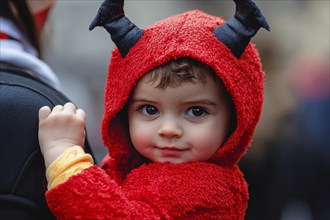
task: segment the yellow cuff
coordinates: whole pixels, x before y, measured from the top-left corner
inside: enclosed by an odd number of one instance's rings
[[[83,149],[79,146],[74,146],[64,151],[55,161],[51,163],[46,172],[46,176],[48,183],[48,190],[66,181],[72,176],[81,172],[85,169],[93,165],[93,159],[90,154],[86,154]]]

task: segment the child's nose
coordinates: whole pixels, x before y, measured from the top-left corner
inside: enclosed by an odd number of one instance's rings
[[[173,118],[166,118],[168,119],[164,119],[164,120],[160,126],[158,130],[158,134],[163,137],[169,137],[167,138],[176,137],[181,137],[183,133],[183,132],[182,128],[177,120]]]

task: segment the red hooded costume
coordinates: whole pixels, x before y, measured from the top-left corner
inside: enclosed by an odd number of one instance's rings
[[[224,25],[225,20],[194,10],[165,19],[143,30],[138,29],[137,37],[133,43],[117,43],[119,49],[115,49],[111,58],[105,92],[105,109],[102,127],[102,132],[105,145],[109,148],[109,154],[105,159],[101,167],[93,166],[74,176],[64,183],[59,185],[47,192],[47,200],[50,208],[59,219],[212,219],[243,219],[247,208],[248,196],[247,185],[237,165],[238,161],[249,145],[256,125],[260,117],[263,100],[263,83],[264,77],[258,53],[250,42],[240,53],[236,54],[237,50],[220,41],[213,30]],[[147,164],[143,158],[135,151],[130,141],[125,118],[125,105],[135,85],[142,76],[152,69],[172,59],[177,59],[183,57],[189,57],[204,63],[211,67],[222,80],[234,103],[237,121],[235,130],[209,161],[178,164],[162,163],[155,163]],[[103,22],[101,16],[99,23],[108,29]],[[102,5],[98,14],[103,12]],[[112,39],[116,42],[116,38],[112,34]]]

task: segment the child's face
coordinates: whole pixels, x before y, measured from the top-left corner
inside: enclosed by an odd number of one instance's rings
[[[154,84],[141,79],[133,92],[128,114],[129,126],[129,130],[132,143],[138,152],[148,159],[154,162],[166,162],[177,163],[201,161],[206,161],[216,152],[226,138],[229,126],[231,113],[230,106],[223,87],[208,76],[205,83],[200,82],[192,83],[193,82],[182,83],[179,87],[156,88]]]

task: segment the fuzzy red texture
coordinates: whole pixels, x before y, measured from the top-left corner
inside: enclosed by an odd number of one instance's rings
[[[96,166],[86,169],[80,174],[72,177],[66,182],[47,192],[48,205],[55,214],[58,219],[244,219],[245,211],[247,207],[248,196],[246,183],[242,175],[237,166],[230,168],[226,168],[209,163],[203,162],[197,162],[193,163],[177,164],[156,163],[145,165],[133,170],[127,177],[125,181],[122,185],[118,185],[115,181],[111,180],[104,170]]]
[[[244,219],[248,198],[247,184],[237,166],[237,162],[246,150],[251,141],[255,127],[260,117],[263,100],[263,84],[264,76],[258,54],[253,45],[249,44],[240,59],[236,58],[227,47],[215,37],[211,30],[225,22],[221,18],[208,15],[200,11],[192,11],[167,18],[145,29],[145,33],[124,59],[116,48],[112,54],[106,85],[104,118],[102,124],[102,132],[105,145],[109,148],[109,154],[105,159],[101,168],[94,166],[85,170],[81,173],[72,177],[64,183],[47,192],[47,200],[51,209],[59,219],[216,219]],[[130,142],[123,109],[134,87],[139,79],[150,70],[172,59],[177,59],[182,57],[189,57],[202,62],[210,66],[222,80],[234,103],[237,117],[237,126],[235,130],[209,161],[179,164],[157,163],[141,166],[143,158],[139,157]]]
[[[250,42],[240,59],[237,59],[227,47],[217,39],[211,30],[225,22],[221,18],[208,15],[200,11],[194,10],[162,20],[154,25],[146,28],[143,36],[123,59],[117,49],[112,53],[106,86],[104,115],[102,125],[102,132],[104,143],[110,149],[110,154],[117,162],[118,167],[125,167],[129,169],[134,166],[129,158],[135,153],[131,146],[128,142],[128,133],[122,127],[122,123],[115,122],[115,116],[123,107],[126,103],[132,90],[139,79],[150,70],[172,59],[183,57],[189,57],[202,62],[210,66],[222,80],[234,103],[237,116],[237,128],[211,159],[210,162],[225,166],[231,166],[238,162],[250,143],[257,123],[260,118],[263,100],[264,77],[258,53]]]

